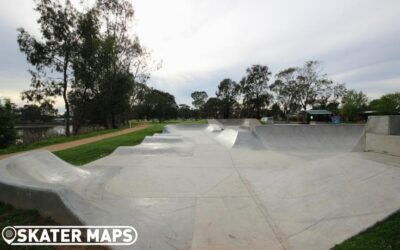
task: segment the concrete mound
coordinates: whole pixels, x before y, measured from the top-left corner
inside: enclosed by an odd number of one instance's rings
[[[47,151],[38,151],[34,153],[21,156],[11,159],[6,164],[6,172],[3,172],[4,176],[10,175],[15,178],[23,182],[28,180],[33,182],[50,183],[60,183],[60,184],[77,181],[86,178],[90,175],[90,172],[84,170],[71,165],[63,161],[54,155]]]

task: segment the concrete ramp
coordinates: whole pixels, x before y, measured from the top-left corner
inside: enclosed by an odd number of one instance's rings
[[[225,146],[229,148],[233,148],[252,149],[254,150],[259,149],[264,149],[264,147],[257,137],[250,130],[246,129],[231,129],[229,128],[225,129],[216,135],[215,138],[218,142]]]
[[[184,142],[183,137],[179,135],[175,134],[156,134],[152,136],[146,136],[144,140],[143,139],[143,143],[164,143],[162,142],[169,143],[180,143]]]
[[[38,151],[34,154],[29,154],[24,156],[16,157],[9,161],[6,165],[5,171],[2,172],[2,175],[11,177],[18,181],[24,182],[28,181],[32,182],[64,184],[84,179],[90,176],[90,172],[71,165],[63,161],[48,151]]]
[[[223,129],[222,125],[214,124],[209,124],[206,129],[207,131],[212,132],[221,132]]]
[[[256,126],[255,131],[256,134],[266,148],[271,150],[296,151],[313,151],[318,152],[323,151],[346,152],[352,151],[361,141],[364,135],[364,125],[355,125],[339,124],[335,125],[329,124],[324,125],[276,125]]]

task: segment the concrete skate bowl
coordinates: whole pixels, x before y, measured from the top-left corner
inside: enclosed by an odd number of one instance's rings
[[[359,151],[358,149],[362,148],[363,141],[365,140],[365,125],[349,125],[343,124],[334,125],[328,124],[322,125],[276,125],[256,126],[255,133],[262,142],[266,149],[280,151],[300,151],[323,152],[329,152],[333,153],[344,152]]]
[[[110,155],[81,167],[72,166],[58,159],[47,151],[31,152],[0,161],[0,200],[24,208],[33,208],[50,215],[61,223],[95,225],[132,225],[138,232],[139,237],[135,244],[124,249],[267,249],[328,249],[376,223],[400,208],[400,158],[371,152],[353,152],[352,148],[363,135],[363,127],[344,127],[333,125],[317,125],[283,126],[279,125],[255,126],[255,132],[241,126],[235,121],[223,124],[187,125],[167,125],[162,133],[147,137],[141,144],[133,147],[120,147]],[[306,152],[311,152],[314,157],[304,158]],[[260,147],[250,148],[258,143]],[[299,152],[294,155],[287,152]]]

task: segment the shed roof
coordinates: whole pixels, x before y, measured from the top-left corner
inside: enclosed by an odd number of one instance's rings
[[[331,115],[332,113],[331,111],[325,110],[308,110],[305,112],[311,115]]]

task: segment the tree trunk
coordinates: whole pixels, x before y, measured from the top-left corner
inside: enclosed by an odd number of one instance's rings
[[[117,128],[115,116],[114,112],[111,112],[111,125],[113,129]]]
[[[261,111],[260,113],[260,106],[261,105],[257,104],[256,111],[256,119],[260,119],[261,118],[260,115]]]
[[[65,105],[66,113],[66,118],[65,116],[66,122],[66,126],[65,130],[66,132],[66,136],[69,137],[70,135],[70,111],[68,99],[67,95],[68,83],[67,74],[69,57],[68,54],[65,57],[64,63],[63,74],[63,81],[64,79],[63,86],[63,97]]]

